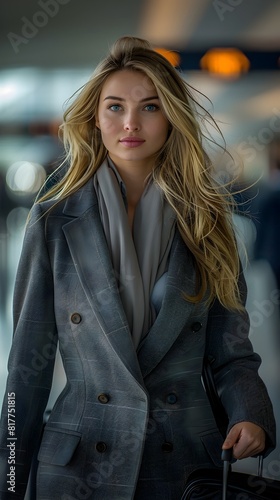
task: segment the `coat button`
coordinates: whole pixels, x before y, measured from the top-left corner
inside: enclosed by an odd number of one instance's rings
[[[166,453],[169,453],[173,451],[173,443],[168,442],[164,442],[162,445],[162,451]]]
[[[171,405],[176,403],[177,401],[177,395],[175,393],[171,393],[167,395],[166,402]]]
[[[95,447],[96,449],[99,453],[103,453],[107,450],[107,446],[106,443],[102,442],[97,442]]]
[[[196,333],[197,332],[202,328],[202,323],[198,322],[194,322],[191,326],[191,328],[192,332]]]
[[[77,324],[79,324],[80,323],[82,319],[80,315],[81,314],[75,313],[74,313],[71,315],[71,319],[72,323]]]
[[[100,403],[104,404],[108,403],[110,398],[109,397],[109,396],[104,393],[102,393],[98,395],[98,399]]]

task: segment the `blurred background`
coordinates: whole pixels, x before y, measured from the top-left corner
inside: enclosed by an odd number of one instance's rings
[[[239,209],[234,218],[249,290],[247,306],[251,316],[251,341],[263,359],[261,374],[266,383],[275,407],[277,420],[280,424],[279,379],[279,344],[280,340],[279,311],[280,225],[279,221],[280,193],[280,0],[171,0],[28,0],[2,0],[0,8],[0,326],[1,369],[0,401],[4,392],[6,373],[6,364],[12,336],[11,303],[15,276],[27,214],[36,195],[47,175],[57,167],[63,157],[63,148],[57,136],[58,129],[67,99],[88,80],[98,62],[106,55],[109,47],[118,37],[128,34],[148,38],[156,49],[174,52],[175,64],[187,82],[210,99],[196,93],[197,100],[217,119],[229,149],[244,167],[237,184],[243,187],[256,182],[253,187],[236,197]],[[265,461],[264,474],[280,479],[280,447]],[[234,170],[233,164],[223,163],[220,168],[226,179]],[[250,470],[256,467],[254,459],[249,459],[235,466]],[[217,133],[212,131],[213,138],[217,138]],[[245,247],[248,257],[245,263]]]

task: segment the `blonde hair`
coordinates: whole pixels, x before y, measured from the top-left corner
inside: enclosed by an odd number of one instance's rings
[[[176,212],[178,229],[185,243],[193,255],[198,272],[197,294],[186,299],[196,303],[204,298],[207,290],[210,303],[216,298],[229,310],[243,310],[238,283],[240,270],[238,252],[231,220],[232,204],[229,192],[215,182],[213,176],[212,166],[203,146],[203,134],[198,120],[197,103],[191,94],[190,87],[165,58],[153,50],[148,41],[133,37],[123,37],[115,42],[109,54],[97,67],[91,79],[75,95],[75,99],[65,112],[61,131],[67,155],[65,161],[69,166],[64,177],[37,201],[49,199],[60,201],[76,191],[90,179],[104,160],[108,152],[102,142],[100,132],[95,123],[101,90],[107,77],[114,72],[126,69],[141,72],[146,79],[147,85],[151,80],[155,87],[171,129],[167,141],[157,155],[153,172],[153,178],[163,191],[167,200]]]

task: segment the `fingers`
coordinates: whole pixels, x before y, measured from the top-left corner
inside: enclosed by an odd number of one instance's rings
[[[255,424],[248,422],[240,422],[232,427],[225,440],[223,445],[223,449],[233,448],[233,456],[237,459],[241,459],[256,455],[260,453],[264,450],[265,444],[265,433],[263,429]]]
[[[226,437],[226,438],[223,444],[223,449],[228,449],[233,447],[239,439],[241,430],[239,427],[240,424],[235,424],[237,425],[234,425]]]

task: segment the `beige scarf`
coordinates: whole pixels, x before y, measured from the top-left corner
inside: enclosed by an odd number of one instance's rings
[[[119,292],[131,332],[134,344],[136,348],[141,340],[148,332],[155,319],[156,314],[151,301],[151,295],[155,284],[167,269],[168,259],[175,229],[175,218],[174,211],[166,201],[160,188],[150,179],[136,208],[132,233],[129,225],[126,207],[125,186],[113,162],[108,158],[99,168],[94,177],[94,185],[98,200],[100,214],[116,278],[119,284]]]

